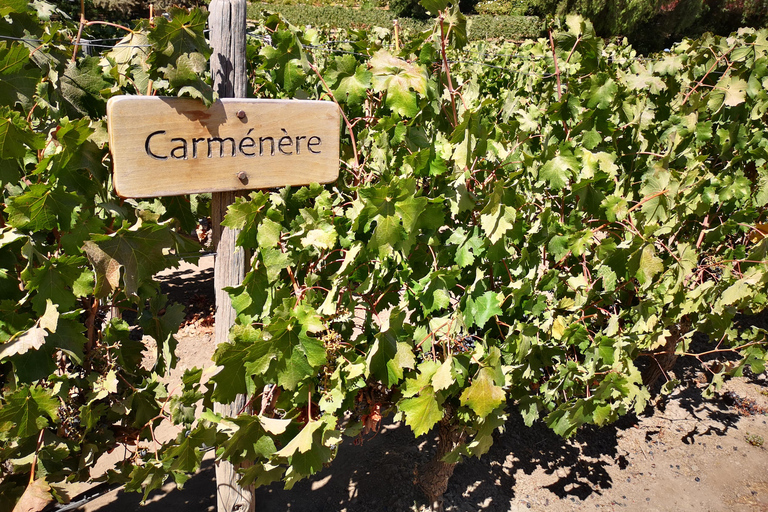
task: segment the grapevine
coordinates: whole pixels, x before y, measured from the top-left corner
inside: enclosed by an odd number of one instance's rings
[[[278,16],[267,16],[249,37],[250,85],[256,97],[334,100],[343,111],[340,179],[335,184],[256,191],[232,204],[224,223],[242,231],[237,243],[254,257],[243,285],[229,290],[238,317],[229,342],[218,346],[211,368],[186,370],[179,385],[169,390],[163,382],[174,364],[175,332],[186,315],[159,292],[151,276],[199,248],[192,235],[207,206],[205,197],[122,200],[112,193],[104,111],[106,98],[121,94],[187,95],[208,103],[215,100],[205,66],[190,66],[208,59],[204,11],[175,10],[170,18],[137,22],[118,46],[97,57],[71,56],[77,26],[43,20],[33,9],[2,3],[1,33],[18,39],[0,40],[0,178],[2,189],[0,340],[2,493],[14,504],[30,485],[30,475],[49,486],[51,499],[64,499],[56,488],[85,479],[97,456],[122,444],[129,454],[106,478],[146,495],[172,477],[179,486],[199,467],[205,448],[215,447],[218,460],[255,463],[242,469],[240,484],[295,483],[331,463],[345,435],[365,442],[388,414],[420,436],[435,430],[440,440],[436,459],[418,470],[418,483],[435,509],[456,462],[486,453],[511,408],[519,409],[528,425],[540,420],[566,438],[584,424],[603,425],[644,408],[658,383],[668,393],[679,381],[670,368],[678,356],[700,360],[710,380],[705,394],[715,393],[726,378],[766,369],[766,331],[735,324],[736,316],[763,311],[768,300],[768,158],[762,133],[768,111],[768,31],[745,29],[729,37],[705,36],[645,59],[624,43],[608,43],[596,37],[590,23],[574,16],[554,23],[546,37],[517,44],[469,41],[466,19],[453,6],[430,0],[434,28],[405,36],[385,29],[340,31],[293,27]],[[214,413],[214,403],[228,403],[240,393],[254,406],[229,419]],[[153,434],[162,421],[175,425],[178,435],[164,442]],[[145,358],[142,334],[156,339],[157,353]],[[711,341],[702,348],[690,343],[698,331]]]

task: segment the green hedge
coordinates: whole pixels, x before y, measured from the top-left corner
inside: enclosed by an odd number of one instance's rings
[[[389,11],[377,9],[361,10],[329,6],[318,7],[303,5],[283,5],[254,2],[248,6],[248,18],[258,20],[263,18],[263,12],[278,12],[294,25],[328,26],[347,29],[352,28],[386,27],[391,28],[396,17]],[[515,39],[534,38],[540,36],[543,30],[543,23],[538,17],[477,15],[469,17],[470,21],[469,38],[474,39]],[[406,30],[424,30],[433,26],[430,20],[418,20],[407,18],[399,18],[400,25]]]

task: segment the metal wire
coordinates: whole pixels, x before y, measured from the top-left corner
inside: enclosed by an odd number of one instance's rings
[[[140,45],[119,44],[113,45],[94,44],[93,41],[104,41],[100,39],[92,40],[80,39],[79,43],[77,43],[77,46],[86,46],[102,48],[142,48],[151,47],[154,46],[150,44]],[[0,35],[0,39],[18,41],[30,44],[45,43],[46,41],[39,39],[22,38],[4,35]],[[70,46],[75,46],[75,43],[70,41],[58,41],[53,44],[60,44]],[[115,38],[119,40],[124,38]]]
[[[552,56],[546,55],[537,56],[521,53],[510,53],[480,52],[479,56],[482,60],[469,60],[463,59],[449,60],[449,64],[465,64],[478,65],[493,69],[549,78],[557,75],[553,73],[524,72],[495,64],[492,64],[490,59],[502,59],[532,61],[551,60]],[[362,53],[333,47],[345,44],[352,45],[359,42],[350,40],[335,40],[313,45],[301,45],[305,50],[322,52],[332,54],[343,54],[366,58],[371,58],[370,54]],[[82,47],[103,48],[150,48],[154,46],[150,44],[135,45],[118,43],[114,45],[99,44],[97,43],[109,41],[118,41],[124,38],[107,38],[103,39],[86,40],[81,39],[78,45]],[[661,55],[653,58],[640,56],[631,58],[606,57],[605,61],[610,63],[623,64],[635,62],[651,63],[663,61],[667,55]],[[45,43],[42,39],[23,38],[6,35],[0,35],[0,40],[20,41],[28,44]],[[261,40],[268,45],[272,45],[272,38],[268,35],[251,32],[246,32],[247,36]],[[75,47],[75,42],[67,41],[61,41],[56,43]],[[461,52],[467,55],[471,54],[472,50],[465,50]],[[395,45],[383,45],[382,48],[390,48]],[[441,61],[436,61],[431,64],[441,64]],[[711,74],[723,74],[715,71]],[[490,60],[484,60],[485,56]]]

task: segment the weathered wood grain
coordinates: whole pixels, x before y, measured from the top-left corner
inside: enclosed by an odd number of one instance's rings
[[[221,97],[243,97],[247,94],[245,78],[247,74],[245,59],[246,0],[213,0],[209,6],[210,14],[209,18],[210,38],[213,51],[211,59],[215,88]],[[222,288],[241,285],[250,260],[244,250],[238,249],[235,242],[240,231],[221,226],[228,206],[234,202],[237,193],[229,191],[213,193],[211,215],[214,232],[213,242],[216,252],[214,267],[214,284],[216,292],[215,339],[217,344],[229,342],[229,329],[234,323],[236,317],[229,295]],[[254,490],[252,486],[244,488],[238,485],[237,467],[226,461],[219,461],[216,466],[217,496],[217,512],[255,512]],[[214,411],[226,416],[236,416],[247,407],[247,396],[239,395],[232,404],[215,404]]]

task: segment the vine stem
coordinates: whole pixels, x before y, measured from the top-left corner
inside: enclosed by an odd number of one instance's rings
[[[346,114],[335,97],[330,88],[313,62],[308,65],[318,77],[323,85],[327,93],[331,99],[337,106],[343,118],[349,132],[351,141],[351,146],[353,151],[354,163],[355,161],[354,170],[357,176],[360,166],[356,140],[353,130],[353,128]]]
[[[78,30],[75,40],[71,62],[75,63],[77,54],[78,48],[82,33],[83,28],[86,22],[85,15],[85,8],[84,4],[85,0],[80,0],[80,18]]]
[[[393,20],[394,31],[395,43],[395,48],[396,52],[400,52],[400,46],[399,31],[400,27],[398,19]]]
[[[737,47],[733,46],[719,57],[715,61],[700,80],[687,92],[681,103],[681,106],[685,105],[691,95],[695,92],[698,87],[702,86],[704,81],[717,66],[720,62],[723,59],[732,51]]]
[[[135,32],[131,29],[122,25],[117,24],[109,22],[94,20],[96,21],[89,21],[85,23],[85,26],[98,25],[104,25],[109,26],[127,31],[131,33]]]
[[[298,285],[291,267],[287,267],[286,269],[288,273],[292,283],[294,289],[294,293],[295,293],[299,302],[302,298],[303,292],[302,288]]]
[[[722,349],[718,348],[700,353],[694,353],[684,352],[677,354],[681,356],[693,357],[698,359],[704,356],[721,353],[734,352],[753,346],[768,344],[768,341],[764,340],[760,341],[752,342],[735,347]],[[664,354],[663,350],[662,352],[642,352],[638,355],[642,356],[655,358],[656,355]]]
[[[32,485],[35,479],[35,473],[39,451],[42,444],[43,436],[46,429],[41,429],[39,434],[35,452],[33,458],[31,468],[29,481],[29,485]]]
[[[84,7],[85,0],[81,0],[80,5],[80,18],[77,35],[74,42],[73,53],[71,61],[75,63],[77,54],[79,48],[82,35],[83,28],[94,25],[103,25],[121,29],[134,34],[133,30],[125,26],[109,22],[96,20],[92,21],[86,21],[85,14],[85,5]]]
[[[669,189],[665,189],[660,192],[656,192],[656,193],[644,198],[638,203],[627,211],[627,213],[631,213],[639,208],[649,201],[665,194],[670,191]]]
[[[557,83],[557,87],[558,101],[561,101],[562,96],[561,83],[561,79],[559,67],[554,43],[553,34],[550,26],[548,30],[549,39],[553,57],[554,62],[556,79]]]
[[[458,126],[458,121],[455,97],[456,92],[453,86],[446,51],[446,36],[443,25],[444,18],[444,14],[441,12],[438,18],[438,22],[440,26],[440,39],[442,60],[446,75],[447,86],[450,94],[453,114],[453,125],[454,127]]]
[[[559,67],[558,60],[556,54],[556,49],[554,43],[553,35],[551,27],[548,28],[549,39],[553,57],[556,77],[557,87],[558,102],[562,102],[562,96],[561,75]],[[566,139],[569,139],[569,135],[570,131],[564,118],[562,120],[563,127],[565,131]],[[571,52],[572,53],[575,48],[575,45]],[[570,60],[570,54],[569,57]]]
[[[89,352],[91,351],[95,343],[96,339],[96,334],[95,329],[96,317],[98,313],[99,309],[99,299],[94,297],[88,313],[88,318],[86,322],[87,326],[87,334],[86,351]]]

